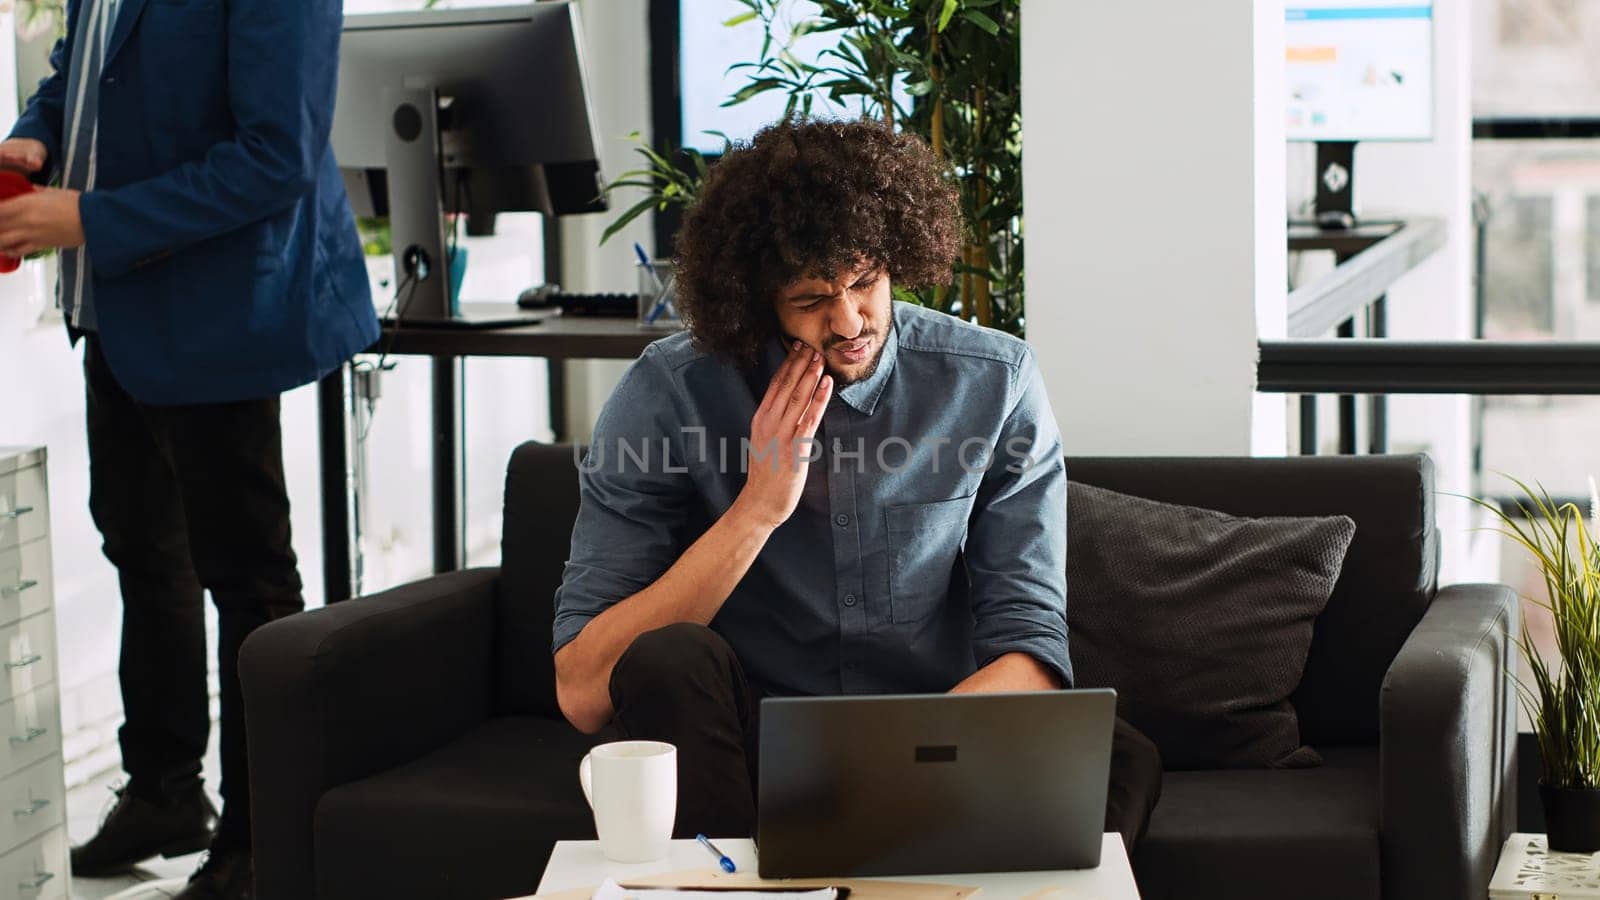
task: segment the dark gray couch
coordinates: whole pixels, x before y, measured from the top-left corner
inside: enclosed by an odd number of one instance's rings
[[[1162,801],[1134,863],[1145,898],[1482,898],[1499,845],[1511,829],[1514,709],[1505,677],[1516,622],[1511,591],[1499,586],[1434,587],[1437,552],[1430,465],[1422,456],[1272,460],[1070,459],[1070,477],[1125,492],[1245,514],[1349,514],[1359,525],[1341,581],[1321,618],[1303,683],[1295,697],[1306,740],[1322,751],[1328,765],[1312,770],[1169,772]],[[500,897],[533,892],[553,841],[594,834],[576,782],[576,762],[593,740],[568,727],[556,711],[550,650],[551,595],[559,581],[578,498],[570,448],[527,444],[517,450],[508,470],[502,567],[453,573],[273,623],[251,636],[241,658],[252,762],[258,890],[262,899]]]

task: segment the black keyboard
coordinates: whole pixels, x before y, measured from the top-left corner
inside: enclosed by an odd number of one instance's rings
[[[571,293],[533,289],[524,292],[518,297],[517,306],[522,309],[535,310],[560,309],[564,316],[579,316],[633,318],[638,314],[638,295],[630,293]]]

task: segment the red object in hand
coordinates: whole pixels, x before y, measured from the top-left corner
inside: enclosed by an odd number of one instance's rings
[[[0,171],[0,202],[33,192],[36,188],[24,175],[13,171]],[[8,274],[14,272],[20,267],[22,260],[15,257],[0,255],[0,274]]]

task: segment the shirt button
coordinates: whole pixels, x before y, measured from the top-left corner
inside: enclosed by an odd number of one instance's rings
[[[836,524],[842,527],[847,526],[850,520],[849,516],[841,513],[835,517]]]
[[[846,594],[844,598],[844,602],[847,607],[853,607],[857,601],[853,594]]]

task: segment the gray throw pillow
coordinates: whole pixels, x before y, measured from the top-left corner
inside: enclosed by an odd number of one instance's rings
[[[1114,687],[1118,692],[1118,714],[1155,741],[1168,769],[1283,768],[1320,765],[1320,755],[1301,743],[1296,712],[1288,699],[1303,677],[1315,620],[1328,602],[1356,526],[1345,516],[1242,518],[1211,510],[1159,502],[1072,482],[1068,493],[1068,614],[1070,653],[1076,687]]]

